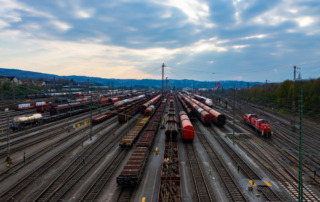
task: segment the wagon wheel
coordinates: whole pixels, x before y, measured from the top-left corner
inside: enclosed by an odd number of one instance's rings
[[[26,124],[25,126],[25,123],[20,123],[19,126],[19,128],[25,128]]]

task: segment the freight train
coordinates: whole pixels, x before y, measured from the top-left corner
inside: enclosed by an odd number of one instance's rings
[[[191,99],[191,101],[198,105],[198,106],[203,108],[206,111],[212,115],[212,120],[217,126],[221,126],[225,125],[226,119],[225,115],[213,109],[198,101],[194,99]]]
[[[141,133],[141,137],[137,143],[135,148],[130,158],[123,169],[120,174],[117,178],[117,184],[121,186],[137,186],[142,178],[144,169],[149,155],[150,149],[152,145],[160,124],[162,115],[166,104],[166,99],[164,99],[152,117],[148,122],[144,129]]]
[[[207,125],[211,124],[212,120],[212,114],[209,113],[198,105],[199,104],[194,103],[189,96],[184,95],[180,94],[180,95],[193,112],[201,121],[203,123]]]
[[[169,105],[169,109],[166,118],[166,125],[165,129],[166,141],[169,142],[175,141],[177,140],[178,132],[177,122],[176,117],[176,113],[174,103],[174,99],[172,95],[170,98]]]
[[[47,102],[43,101],[39,101],[41,102],[29,103],[19,104],[14,107],[15,110],[20,110],[18,111],[23,110],[32,109],[38,107],[40,107],[47,104]]]
[[[212,100],[208,98],[198,95],[194,95],[194,98],[204,104],[209,105],[207,106],[212,107],[213,105]]]
[[[187,115],[188,113],[189,115],[190,120],[194,121],[196,118],[196,113],[190,108],[188,104],[186,104],[186,103],[178,93],[178,96],[177,96],[183,107],[186,111]]]
[[[226,121],[226,116],[223,114],[217,111],[198,101],[186,95],[183,95],[182,93],[178,93],[181,98],[186,104],[186,105],[190,107],[191,111],[196,114],[203,123],[208,125],[209,124],[212,122],[214,122],[216,126],[221,126],[225,125]]]
[[[92,120],[93,124],[101,123],[102,122],[114,115],[122,112],[125,110],[126,110],[133,106],[142,100],[142,102],[145,98],[145,95],[141,95],[128,99],[124,102],[122,102],[122,105],[116,104],[115,106],[116,102],[113,107],[109,109],[111,111],[106,112],[94,117],[93,118]],[[126,122],[126,120],[123,121]],[[119,117],[118,118],[119,120]],[[124,118],[125,120],[125,117]]]
[[[40,113],[46,112],[50,112],[51,115],[59,114],[78,109],[84,109],[89,108],[91,103],[93,107],[102,107],[106,106],[111,105],[113,104],[116,108],[120,106],[125,105],[135,100],[136,99],[130,98],[122,101],[118,101],[125,98],[127,98],[126,95],[119,95],[116,99],[115,97],[109,98],[92,97],[92,103],[91,102],[91,98],[87,97],[75,99],[74,102],[72,102],[64,104],[54,105],[50,103],[47,103],[41,106],[36,106],[36,111]],[[144,94],[139,96],[144,97]]]
[[[255,129],[258,133],[260,133],[262,137],[270,137],[271,135],[271,130],[270,125],[267,120],[262,119],[258,119],[257,115],[253,114],[245,114],[243,118],[244,122]]]

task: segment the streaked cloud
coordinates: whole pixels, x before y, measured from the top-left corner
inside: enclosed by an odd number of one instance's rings
[[[198,0],[152,0],[154,3],[178,9],[182,12],[187,16],[187,21],[194,24],[203,26],[207,28],[211,28],[215,26],[213,23],[209,21],[210,11],[208,4],[206,2]],[[163,16],[168,17],[168,13]]]
[[[257,35],[249,36],[241,38],[241,39],[245,40],[249,39],[253,39],[258,38],[259,39],[267,37],[267,35],[263,34],[259,34],[261,35]]]
[[[72,28],[69,24],[59,21],[54,20],[50,22],[58,29],[62,31],[66,31]]]
[[[315,19],[313,17],[307,16],[303,16],[305,17],[299,17],[295,19],[299,26],[300,27],[304,27],[309,26],[315,22]]]
[[[272,74],[286,75],[288,70],[284,66],[303,63],[302,67],[309,61],[318,60],[320,53],[319,49],[320,45],[320,5],[316,0],[304,1],[281,0],[277,1],[237,0],[228,1],[220,0],[213,1],[205,0],[122,0],[110,2],[99,1],[66,0],[44,1],[0,0],[0,67],[17,68],[66,75],[70,74],[122,78],[160,78],[159,72],[149,72],[150,67],[160,66],[164,61],[171,69],[170,78],[189,78],[203,80],[212,80],[212,75],[203,74],[199,72],[216,72],[215,78],[226,79],[265,80],[267,75],[273,78]],[[174,66],[179,66],[192,71],[178,71]],[[239,76],[239,70],[246,73]]]

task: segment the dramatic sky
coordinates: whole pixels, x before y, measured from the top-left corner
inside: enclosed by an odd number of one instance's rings
[[[318,78],[320,74],[320,0],[201,0],[98,0],[0,0],[0,67],[36,71],[61,75],[77,75],[94,76],[106,78],[131,78],[140,79],[161,77],[161,63],[166,63],[165,75],[172,79],[191,79],[211,81],[220,80],[235,80],[279,82],[293,77],[293,65],[298,66],[303,79]]]

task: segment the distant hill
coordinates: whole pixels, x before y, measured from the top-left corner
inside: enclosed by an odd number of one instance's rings
[[[29,71],[14,69],[10,69],[0,68],[0,76],[14,76],[20,79],[35,79],[42,78],[46,80],[53,79],[54,76],[56,79],[61,78],[77,81],[78,82],[86,82],[88,78],[92,82],[96,82],[105,85],[110,85],[112,82],[114,86],[147,86],[161,88],[162,84],[162,80],[150,79],[143,79],[139,80],[133,79],[121,79],[107,78],[93,77],[70,75],[72,76],[62,76],[37,72]],[[185,80],[181,80],[169,79],[168,81],[172,87],[180,88],[184,87],[207,88],[211,88],[216,86],[216,81],[207,81]],[[226,89],[234,86],[235,84],[237,88],[243,88],[250,87],[257,84],[264,84],[260,82],[231,81],[220,81],[221,86]]]

